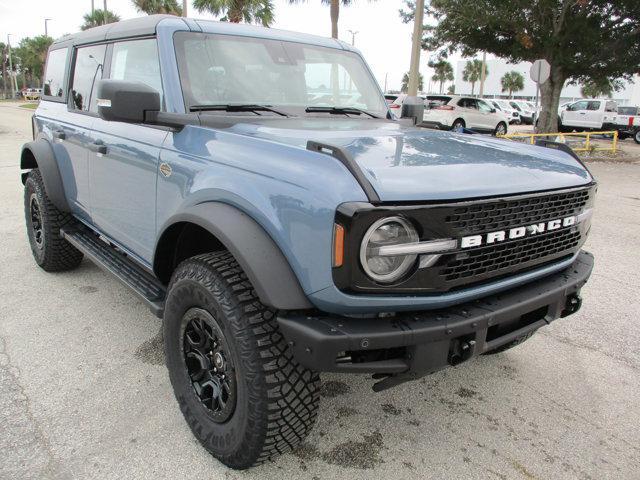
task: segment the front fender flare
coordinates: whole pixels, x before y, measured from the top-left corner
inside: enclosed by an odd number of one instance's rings
[[[42,177],[47,195],[53,204],[61,211],[70,212],[71,210],[67,201],[61,174],[51,145],[46,139],[42,138],[27,143],[22,147],[20,168],[24,170],[38,168]],[[22,178],[23,183],[27,180],[24,172]]]
[[[215,236],[236,259],[251,282],[262,303],[279,310],[296,310],[313,308],[283,253],[266,231],[254,220],[244,212],[228,204],[217,202],[205,202],[187,208],[169,219],[161,229],[160,240],[167,229],[179,222],[188,222],[200,226]],[[159,262],[157,245],[154,257],[154,271]]]

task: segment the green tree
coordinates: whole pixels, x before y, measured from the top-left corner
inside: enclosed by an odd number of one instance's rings
[[[443,94],[444,83],[448,81],[454,81],[453,69],[452,65],[447,61],[443,59],[440,59],[436,61],[429,61],[428,66],[434,70],[434,75],[432,76],[432,80],[439,83],[439,93]]]
[[[181,16],[182,14],[182,6],[178,5],[177,0],[132,0],[132,2],[139,12],[143,12],[149,15],[156,14],[167,14]]]
[[[330,6],[331,32],[331,37],[338,39],[338,24],[340,8],[340,5],[346,7],[350,6],[353,2],[353,0],[321,0],[323,4]],[[299,3],[304,2],[307,0],[289,0],[289,3]],[[374,0],[368,0],[371,1],[376,1]]]
[[[534,0],[525,3],[520,0],[486,0],[482,2],[469,2],[465,0],[432,0],[428,9],[429,15],[437,20],[437,25],[430,21],[424,26],[423,47],[431,51],[439,50],[443,55],[458,50],[465,56],[472,56],[483,50],[512,62],[531,61],[544,57],[551,65],[551,77],[541,85],[542,110],[538,127],[541,132],[557,131],[557,109],[562,88],[569,79],[583,83],[590,80],[597,82],[619,78],[628,79],[640,70],[640,10],[637,0]]]
[[[455,93],[455,84],[454,86],[453,84],[449,86],[447,92],[450,95],[454,95]]]
[[[80,27],[82,31],[98,26],[103,25],[120,21],[120,17],[116,14],[108,10],[104,10],[96,9],[91,13],[85,14],[83,18],[85,22]]]
[[[516,71],[512,71],[505,73],[501,79],[502,92],[508,92],[509,98],[512,98],[513,91],[514,92],[520,91],[524,89],[524,78],[522,74]]]
[[[28,37],[21,40],[18,46],[15,50],[15,55],[17,58],[17,68],[21,71],[23,88],[27,82],[31,86],[40,85],[43,73],[46,56],[49,47],[53,42],[52,38],[44,35],[33,37]]]
[[[584,98],[611,97],[614,91],[617,91],[624,87],[623,83],[618,80],[608,81],[610,80],[598,81],[588,80],[590,81],[585,82],[581,88],[581,93]]]
[[[243,21],[247,23],[259,23],[267,27],[274,21],[274,7],[271,0],[193,0],[193,6],[200,12],[207,12],[217,16],[224,16],[220,20],[235,23]]]
[[[402,80],[401,91],[403,93],[407,93],[408,89],[409,77],[409,72],[406,72],[403,76]],[[423,89],[423,78],[422,74],[419,74],[418,87],[418,91],[422,91]]]
[[[463,80],[470,83],[472,87],[471,91],[471,95],[474,95],[475,85],[477,82],[481,80],[482,74],[482,61],[477,59],[466,62],[463,72]],[[489,70],[485,64],[485,80],[489,74]]]
[[[7,93],[10,89],[9,85],[8,64],[8,52],[7,45],[0,41],[0,59],[2,79],[2,83],[3,93],[2,97],[5,98],[7,97]]]

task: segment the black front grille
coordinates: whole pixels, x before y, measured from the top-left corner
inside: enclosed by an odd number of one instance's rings
[[[516,267],[520,270],[539,263],[541,259],[547,260],[561,257],[574,250],[580,244],[581,234],[576,230],[566,229],[516,241],[482,247],[466,252],[451,256],[451,260],[445,263],[441,270],[440,274],[448,285],[480,281],[488,277],[493,277],[510,272]]]
[[[462,236],[487,232],[524,225],[532,224],[541,221],[566,217],[579,213],[590,200],[590,189],[581,190],[510,200],[492,201],[455,207],[445,218],[445,222]]]
[[[593,206],[596,184],[583,187],[552,192],[444,203],[388,206],[384,205],[367,208],[346,206],[339,211],[336,221],[346,227],[347,235],[345,257],[350,264],[332,270],[334,281],[341,290],[374,293],[418,294],[453,291],[515,275],[542,267],[569,257],[577,252],[584,242],[588,226],[586,222],[537,233],[529,233],[520,238],[487,244],[487,233],[505,231],[507,238],[509,229],[540,224],[547,226],[549,221],[580,215]],[[413,271],[393,285],[379,284],[368,277],[359,263],[359,250],[366,231],[377,219],[399,214],[416,225],[421,242],[436,239],[461,239],[468,236],[482,236],[482,245],[443,254],[429,266],[419,268],[419,260]]]

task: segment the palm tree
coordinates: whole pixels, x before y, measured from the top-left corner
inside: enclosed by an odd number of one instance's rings
[[[23,83],[28,81],[31,86],[38,84],[43,76],[43,70],[47,52],[49,47],[53,42],[53,38],[43,35],[40,36],[23,38],[18,46],[15,50],[16,57],[19,59],[18,63],[23,76]]]
[[[434,69],[434,75],[432,76],[432,80],[440,83],[439,93],[442,94],[444,85],[445,82],[454,80],[453,69],[452,65],[447,61],[443,59],[436,61],[429,61],[428,66]]]
[[[463,71],[463,80],[467,82],[471,83],[472,87],[471,95],[474,95],[475,83],[481,80],[482,72],[482,61],[477,59],[466,62],[465,67]],[[485,65],[485,80],[489,73],[488,69]]]
[[[408,89],[409,77],[409,72],[408,72],[403,75],[402,81],[401,92],[403,93],[407,93]],[[423,88],[423,78],[422,74],[419,74],[418,87],[418,91],[421,91]]]
[[[504,75],[501,79],[502,92],[508,92],[509,97],[512,98],[512,93],[519,91],[524,89],[524,78],[522,74],[516,71],[510,71]]]
[[[584,98],[589,98],[606,97],[611,98],[613,91],[618,91],[623,85],[618,81],[601,80],[597,81],[591,80],[586,82],[585,82],[581,89],[581,93]]]
[[[331,30],[331,37],[338,39],[338,22],[339,18],[340,4],[345,7],[350,6],[353,2],[353,0],[321,0],[322,3],[330,6]],[[299,3],[307,0],[289,0],[290,3]],[[371,1],[376,1],[374,0],[368,0]]]
[[[267,27],[274,21],[274,7],[271,0],[193,0],[193,6],[200,12],[207,12],[217,16],[223,15],[222,21],[228,21],[234,23],[238,23],[242,21],[249,23],[259,23]]]
[[[182,14],[182,7],[178,5],[177,0],[132,0],[132,2],[139,12],[143,12],[150,15],[155,14],[167,14],[181,16]]]
[[[120,17],[116,14],[108,10],[103,10],[97,9],[92,12],[84,15],[84,24],[80,27],[82,31],[83,30],[106,24],[120,21]]]

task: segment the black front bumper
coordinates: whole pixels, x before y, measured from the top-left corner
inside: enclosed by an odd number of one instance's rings
[[[450,365],[456,365],[468,359],[506,344],[557,319],[576,312],[582,304],[578,293],[590,276],[594,263],[592,254],[582,251],[571,266],[562,271],[508,291],[447,309],[399,314],[387,317],[359,318],[324,315],[281,314],[278,318],[279,326],[295,357],[302,365],[317,371],[373,373],[390,375],[398,377],[394,384],[422,376]]]

